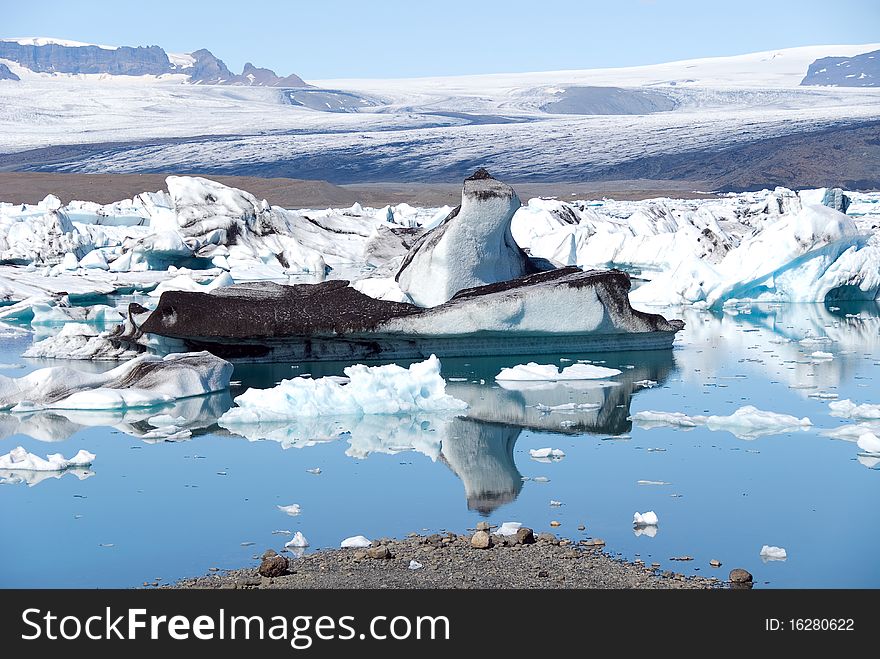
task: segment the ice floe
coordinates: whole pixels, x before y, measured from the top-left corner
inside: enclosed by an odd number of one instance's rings
[[[742,439],[750,439],[766,435],[780,434],[809,428],[813,424],[808,417],[799,418],[789,415],[761,410],[749,404],[740,408],[730,415],[690,416],[680,412],[642,411],[633,414],[630,418],[641,427],[648,429],[663,427],[675,427],[692,428],[705,425],[709,430],[725,430]]]
[[[555,364],[538,364],[533,361],[527,364],[504,368],[496,376],[496,380],[505,381],[521,381],[525,382],[536,381],[595,380],[610,378],[621,374],[621,370],[586,364],[576,364],[560,369]]]
[[[23,352],[22,357],[106,361],[115,361],[131,359],[138,355],[138,351],[125,344],[113,340],[110,331],[100,331],[93,326],[75,322],[66,323],[59,333],[32,344]]]
[[[760,556],[763,561],[783,561],[787,559],[787,553],[785,549],[780,547],[764,545],[761,549]]]
[[[547,448],[534,449],[530,449],[529,452],[530,457],[534,459],[559,460],[565,457],[565,453],[561,449],[557,449],[546,447]]]
[[[142,355],[103,373],[90,373],[66,367],[52,367],[38,370],[19,378],[0,377],[0,409],[18,412],[29,412],[42,409],[101,410],[123,408],[148,407],[167,403],[177,399],[201,395],[228,388],[232,365],[206,352],[168,354],[165,358],[152,355]]]
[[[876,419],[880,420],[880,404],[857,404],[848,399],[834,401],[829,403],[830,412],[832,416],[847,418],[862,419],[869,420]]]
[[[297,531],[293,536],[293,538],[283,545],[287,548],[304,548],[309,546],[309,542],[301,532]]]
[[[295,503],[288,505],[277,505],[276,508],[281,511],[291,516],[297,516],[301,514],[301,506]]]
[[[656,526],[660,523],[658,517],[654,511],[648,511],[644,513],[635,512],[633,516],[633,527],[639,527]]]
[[[27,451],[23,447],[19,446],[6,454],[0,456],[0,470],[7,471],[21,471],[60,472],[75,467],[89,467],[96,458],[95,454],[82,449],[69,459],[65,458],[59,453],[50,454],[44,459]]]
[[[350,382],[342,384],[331,378],[314,379],[301,377],[282,381],[279,385],[270,389],[250,389],[234,399],[238,407],[229,410],[220,420],[226,428],[243,424],[288,420],[297,417],[316,417],[330,415],[361,416],[375,414],[389,415],[465,409],[468,405],[445,393],[445,382],[440,375],[441,363],[435,356],[424,361],[415,363],[406,368],[394,364],[372,367],[358,364],[343,369]]]
[[[873,433],[869,432],[859,435],[857,442],[857,446],[865,452],[872,454],[880,454],[880,437]]]

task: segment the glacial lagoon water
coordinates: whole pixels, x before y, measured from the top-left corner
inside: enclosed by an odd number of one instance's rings
[[[744,567],[754,574],[757,587],[878,587],[880,466],[851,443],[821,433],[854,422],[829,415],[828,396],[880,404],[880,312],[875,304],[841,305],[839,309],[818,305],[752,306],[715,313],[677,310],[664,312],[687,322],[672,351],[541,356],[539,362],[586,359],[623,370],[612,385],[590,383],[502,388],[493,379],[502,367],[530,361],[529,357],[443,360],[448,392],[471,403],[465,417],[332,419],[253,429],[248,440],[218,427],[216,419],[247,386],[267,387],[289,376],[340,374],[347,363],[237,365],[232,391],[124,415],[77,412],[40,413],[26,417],[0,413],[0,454],[21,445],[33,453],[72,455],[82,447],[98,455],[90,474],[66,474],[30,485],[0,473],[0,587],[130,587],[248,565],[266,548],[280,550],[293,532],[302,531],[315,551],[358,533],[372,538],[446,529],[461,532],[484,519],[494,524],[515,520],[543,531],[558,519],[557,533],[575,539],[602,537],[608,552],[680,572],[725,578],[730,568]],[[813,420],[810,429],[748,439],[709,429],[640,428],[627,418],[642,409],[725,415],[746,404]],[[56,362],[21,359],[32,335],[0,339],[0,374],[15,377]],[[186,417],[193,438],[176,442],[140,439],[152,428],[147,419],[159,413]],[[660,518],[655,535],[633,532],[632,514],[651,510]],[[529,449],[562,448],[565,458],[544,463],[530,457]],[[759,555],[762,545],[785,547],[788,560],[764,562]],[[537,405],[593,403],[572,413],[544,412]],[[278,507],[299,503],[302,513],[291,517]],[[76,368],[110,368],[112,364],[73,363]],[[816,349],[834,354],[831,360],[810,357]],[[721,560],[723,568],[710,568],[710,559]]]

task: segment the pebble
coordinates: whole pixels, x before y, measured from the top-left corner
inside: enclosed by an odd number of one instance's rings
[[[717,559],[713,559],[709,561],[709,565],[714,568],[716,568],[721,567],[722,563]]]
[[[604,540],[600,538],[595,538],[593,539],[581,541],[581,545],[589,547],[600,547],[606,544]]]
[[[669,560],[676,561],[689,561],[693,560],[693,556],[684,555],[682,556],[672,557],[671,556]]]
[[[543,533],[538,534],[537,539],[540,542],[549,542],[554,544],[558,542],[555,534],[546,532],[541,532]]]
[[[537,575],[540,578],[545,578],[549,577],[549,572],[546,570],[540,570]]]
[[[471,546],[480,549],[486,549],[491,547],[492,541],[491,537],[487,531],[483,530],[477,530],[471,538]]]
[[[272,549],[268,549],[262,554],[261,559],[264,559],[263,560],[273,556],[277,555],[276,551]]]
[[[534,534],[532,529],[526,527],[522,527],[516,531],[515,540],[516,544],[531,544],[535,542]]]
[[[581,524],[576,528],[580,531],[584,531],[586,529],[585,525]]]
[[[219,568],[217,567],[210,567],[207,569],[211,572],[218,572],[219,570]]]
[[[561,526],[561,523],[560,522],[556,520],[553,520],[550,522],[550,526],[553,527],[557,527]]]

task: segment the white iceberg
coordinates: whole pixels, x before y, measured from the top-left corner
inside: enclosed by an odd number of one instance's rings
[[[855,404],[849,398],[844,400],[834,401],[829,403],[829,407],[831,411],[831,415],[837,417],[870,420],[876,419],[880,420],[880,404]]]
[[[142,355],[103,373],[92,373],[65,367],[53,367],[41,369],[19,378],[0,377],[0,410],[9,409],[15,412],[28,412],[41,409],[96,410],[148,407],[170,402],[177,399],[198,396],[228,388],[233,365],[207,352],[193,352],[166,356]]]
[[[787,559],[787,553],[785,549],[780,547],[764,545],[760,552],[760,557],[765,561],[783,561]]]
[[[621,374],[621,370],[586,364],[574,364],[560,370],[553,364],[538,364],[534,362],[502,369],[495,379],[503,381],[554,381],[577,380],[595,380],[609,378]]]
[[[281,511],[291,516],[296,516],[301,514],[301,506],[295,503],[285,506],[281,505],[277,505],[276,508]]]
[[[50,454],[44,459],[34,454],[27,452],[23,447],[19,446],[8,453],[0,456],[0,470],[13,471],[60,472],[75,467],[89,467],[96,458],[95,454],[81,449],[72,457],[66,460],[61,453]]]
[[[641,427],[647,429],[665,427],[679,427],[692,428],[698,425],[697,418],[692,417],[681,412],[668,412],[649,410],[634,413],[630,417],[631,420]]]
[[[371,546],[372,542],[363,535],[358,535],[356,536],[349,537],[341,541],[340,546],[342,548],[365,548]]]
[[[857,446],[866,453],[873,454],[880,454],[880,437],[873,433],[867,433],[860,435],[857,441]]]
[[[303,534],[298,530],[294,535],[291,540],[283,545],[287,548],[301,548],[308,547],[309,543]]]
[[[782,414],[762,410],[750,405],[737,409],[733,414],[726,416],[709,416],[705,418],[705,425],[711,430],[726,430],[740,438],[753,438],[765,435],[778,434],[799,430],[805,430],[813,424],[808,417],[798,418],[790,415]]]
[[[271,421],[284,421],[294,417],[339,416],[343,415],[358,416],[374,414],[389,415],[465,409],[467,404],[445,394],[445,382],[440,375],[441,363],[433,354],[429,359],[404,368],[395,364],[372,367],[358,364],[343,369],[349,380],[348,384],[340,384],[336,379],[328,378],[313,379],[301,377],[283,381],[271,389],[250,389],[235,399],[237,407],[228,411],[220,420],[225,427]]]
[[[560,449],[545,447],[546,448],[534,449],[529,449],[529,454],[531,458],[538,459],[546,459],[546,458],[559,460],[565,457],[565,453]]]
[[[633,516],[633,526],[637,527],[658,526],[659,521],[658,517],[654,511],[648,511],[644,513],[635,512]]]
[[[109,331],[100,331],[93,326],[75,322],[68,322],[58,334],[46,338],[31,345],[22,353],[22,357],[104,361],[121,361],[138,357],[138,352],[119,342],[114,342]]]
[[[512,536],[516,535],[518,531],[522,526],[522,522],[504,522],[494,533],[494,535],[505,536]]]

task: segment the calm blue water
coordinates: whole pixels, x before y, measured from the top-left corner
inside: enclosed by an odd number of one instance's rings
[[[823,436],[820,431],[852,422],[830,416],[827,402],[809,395],[834,394],[859,402],[880,402],[880,315],[875,305],[829,310],[819,305],[791,305],[733,314],[685,313],[687,324],[672,352],[542,356],[536,361],[587,358],[624,371],[615,387],[502,390],[492,378],[502,368],[530,358],[444,360],[449,392],[472,403],[466,418],[368,419],[353,425],[333,419],[352,433],[331,441],[308,441],[333,435],[319,424],[253,429],[251,441],[219,428],[214,421],[232,402],[228,393],[186,401],[160,411],[186,417],[195,436],[183,442],[143,441],[153,411],[126,416],[51,413],[24,418],[0,414],[0,454],[20,445],[37,454],[60,452],[68,457],[83,447],[97,454],[92,475],[80,480],[72,473],[38,483],[0,484],[0,587],[122,587],[253,564],[252,557],[267,548],[281,549],[292,531],[302,531],[314,547],[335,547],[347,535],[400,536],[412,531],[464,530],[482,519],[519,522],[546,531],[552,519],[563,523],[556,531],[571,538],[602,537],[612,553],[686,573],[723,576],[733,567],[747,568],[764,587],[879,587],[880,567],[873,557],[880,542],[877,508],[880,473],[859,462],[856,444]],[[812,419],[811,430],[744,440],[724,431],[637,428],[626,419],[631,413],[648,409],[703,414],[728,414],[743,405]],[[237,366],[233,396],[249,386],[267,386],[293,374],[339,374],[346,364]],[[48,363],[19,358],[32,336],[0,338],[0,363],[26,365],[25,369],[0,369],[0,374],[17,377]],[[654,509],[661,520],[655,537],[633,534],[632,514]],[[541,414],[533,405],[593,402],[596,408],[573,414]],[[548,464],[531,459],[528,449],[560,447],[567,456]],[[788,560],[764,563],[758,555],[763,544],[785,547]],[[834,360],[814,364],[807,356],[815,350],[832,352]],[[797,342],[805,337],[829,336],[833,343],[806,346]],[[276,508],[293,503],[302,505],[302,514],[292,518]],[[660,383],[651,389],[632,384],[646,378]],[[710,558],[723,561],[720,571],[708,567]],[[668,560],[683,554],[695,559],[685,563]],[[661,481],[668,485],[639,485],[638,480]]]

